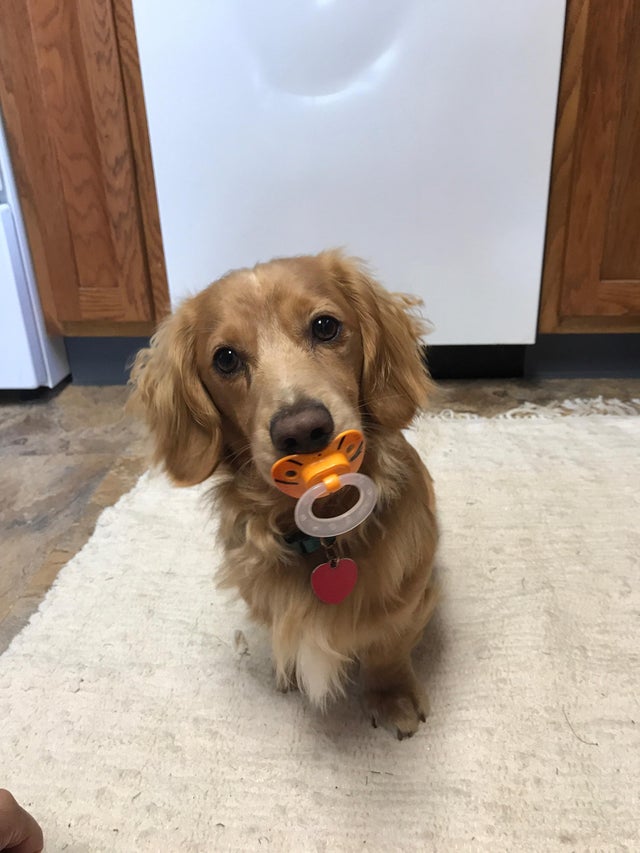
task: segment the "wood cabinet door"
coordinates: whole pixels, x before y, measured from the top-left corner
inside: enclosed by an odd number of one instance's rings
[[[0,31],[0,100],[45,317],[50,331],[67,334],[136,334],[148,332],[168,308],[168,294],[139,75],[130,0],[4,0]]]
[[[554,152],[540,322],[541,332],[570,331],[640,331],[640,0],[569,0]]]

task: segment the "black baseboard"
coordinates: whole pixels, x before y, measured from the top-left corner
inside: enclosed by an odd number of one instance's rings
[[[5,405],[12,405],[24,403],[46,403],[54,399],[71,382],[71,378],[67,376],[60,381],[55,387],[51,388],[42,386],[35,389],[0,389],[0,406]]]
[[[434,379],[508,378],[564,378],[640,377],[640,335],[623,334],[619,335],[542,335],[533,346],[508,345],[464,346],[429,346],[426,357]],[[66,343],[73,383],[81,385],[117,385],[126,383],[130,363],[138,350],[148,345],[148,337],[131,338],[109,337],[105,338],[67,338]]]
[[[640,377],[640,334],[563,334],[561,335],[540,335],[534,346],[526,348],[524,376],[528,378],[625,378]]]
[[[521,377],[524,371],[525,347],[517,345],[446,346],[428,346],[427,351],[427,361],[431,375],[435,379],[506,378]]]
[[[149,337],[68,337],[65,341],[73,383],[79,385],[125,385],[128,379],[130,365],[138,350],[148,345]]]

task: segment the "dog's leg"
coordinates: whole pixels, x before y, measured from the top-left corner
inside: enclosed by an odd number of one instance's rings
[[[360,656],[363,707],[375,728],[381,726],[388,729],[401,740],[406,737],[411,737],[419,727],[420,722],[425,722],[429,710],[427,697],[418,682],[413,669],[410,656],[414,643],[401,640],[392,647],[372,647]]]
[[[348,658],[330,647],[326,639],[317,630],[303,634],[295,651],[295,658],[284,654],[281,646],[274,644],[276,686],[279,691],[285,693],[299,688],[317,708],[325,710],[329,700],[344,693],[343,677]]]
[[[277,690],[282,693],[286,693],[298,690],[297,676],[294,664],[291,670],[284,672],[275,670],[276,684]]]
[[[324,711],[329,700],[344,694],[344,686],[343,681],[345,668],[349,661],[347,657],[332,649],[324,637],[316,632],[302,637],[298,650],[296,664],[296,672],[298,685],[314,705]]]

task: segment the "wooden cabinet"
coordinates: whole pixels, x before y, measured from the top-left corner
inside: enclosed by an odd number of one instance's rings
[[[0,98],[46,323],[51,332],[67,334],[143,334],[149,331],[170,306],[130,0],[4,0],[0,31]]]
[[[540,319],[540,332],[640,331],[640,0],[569,0],[568,7],[552,174]]]

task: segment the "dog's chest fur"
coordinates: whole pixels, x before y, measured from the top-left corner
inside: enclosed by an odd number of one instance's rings
[[[315,705],[323,706],[329,698],[342,691],[347,666],[369,645],[391,642],[420,616],[429,590],[431,563],[437,536],[429,476],[411,447],[400,434],[387,444],[385,454],[369,453],[367,473],[375,479],[381,499],[372,517],[352,533],[339,537],[339,550],[357,561],[360,576],[351,595],[338,605],[327,605],[315,598],[309,578],[314,567],[326,559],[322,550],[303,557],[284,543],[281,533],[291,529],[292,501],[256,481],[240,480],[230,471],[219,483],[216,496],[221,516],[220,532],[226,555],[218,577],[220,586],[237,589],[249,607],[252,617],[270,629],[277,680],[282,689],[296,682]]]

